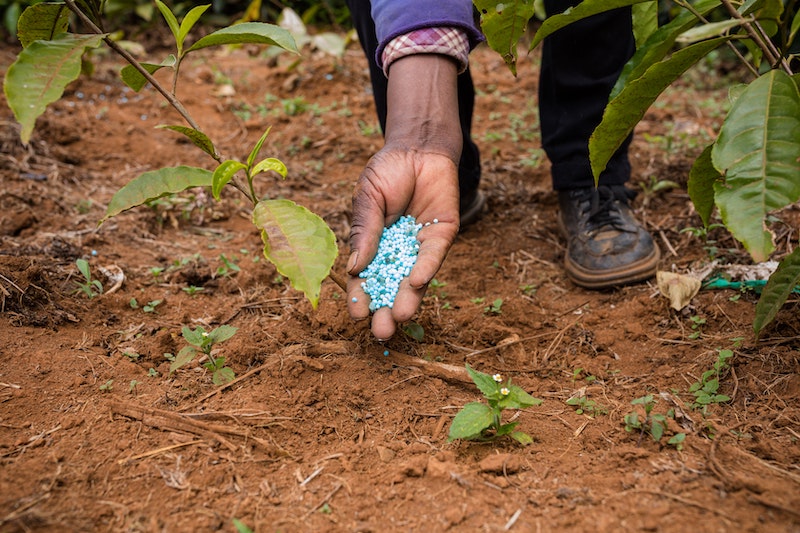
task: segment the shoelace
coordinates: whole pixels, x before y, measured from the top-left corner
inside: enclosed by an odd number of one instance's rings
[[[616,202],[618,201],[626,205],[635,197],[636,193],[621,185],[601,186],[595,188],[589,188],[582,191],[576,196],[582,205],[584,214],[588,211],[587,223],[592,230],[598,230],[606,226],[610,226],[617,230],[626,231],[625,222],[621,215]]]

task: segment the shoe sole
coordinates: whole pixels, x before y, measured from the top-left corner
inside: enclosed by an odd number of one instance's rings
[[[654,241],[654,250],[650,255],[634,263],[616,269],[600,271],[594,271],[586,269],[571,261],[569,255],[565,253],[564,267],[568,277],[574,284],[587,289],[607,289],[635,283],[645,281],[655,276],[660,258],[660,249]],[[568,233],[560,215],[558,219],[560,231],[564,237],[568,239]]]
[[[479,190],[470,205],[465,208],[464,212],[460,213],[460,230],[462,230],[466,227],[478,221],[481,217],[486,204],[486,196]]]

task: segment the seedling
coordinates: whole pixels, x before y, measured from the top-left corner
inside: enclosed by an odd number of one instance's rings
[[[652,412],[657,402],[651,393],[631,401],[632,405],[642,405],[645,415],[642,420],[639,413],[635,411],[629,413],[624,416],[625,430],[629,432],[639,431],[639,440],[645,434],[649,434],[655,442],[659,442],[664,435],[667,428],[667,417],[674,418],[674,411],[670,410],[666,415]],[[682,449],[682,443],[686,434],[679,433],[672,436],[666,443],[676,446],[678,450]]]
[[[212,372],[212,381],[218,386],[232,381],[235,377],[234,371],[230,368],[225,366],[225,357],[214,357],[212,352],[215,345],[229,339],[237,332],[238,328],[226,325],[222,325],[208,333],[201,325],[194,330],[186,326],[182,327],[182,335],[189,345],[181,349],[170,366],[170,373],[193,361],[198,354],[206,356],[208,361],[203,364]]]
[[[160,299],[148,302],[141,307],[142,311],[146,313],[156,313],[156,307],[164,301]],[[138,309],[139,307],[138,301],[134,298],[131,298],[129,304],[132,309]]]
[[[424,335],[424,328],[416,322],[410,322],[402,328],[404,333],[418,342],[422,342]]]
[[[205,289],[202,287],[198,287],[193,285],[189,285],[191,286],[183,287],[181,290],[188,294],[190,296],[194,296],[198,293],[203,291]]]
[[[103,391],[104,392],[111,392],[113,389],[113,384],[114,380],[113,379],[109,379],[103,384],[99,386],[99,390]]]
[[[493,314],[498,315],[502,313],[501,309],[503,304],[503,298],[498,298],[493,301],[491,305],[484,308],[484,314]]]
[[[696,315],[690,317],[691,324],[692,323],[691,327],[693,331],[687,338],[694,340],[700,337],[701,333],[701,326],[706,325],[706,319]]]
[[[166,270],[162,267],[150,267],[149,272],[153,278],[154,282],[159,282],[161,274]]]
[[[84,278],[84,282],[75,282],[78,287],[75,291],[75,294],[84,293],[90,300],[103,293],[103,287],[100,281],[92,278],[90,266],[87,260],[80,258],[76,260],[76,266]]]
[[[133,393],[135,391],[136,387],[139,383],[137,380],[131,380],[130,384],[129,385],[129,393]]]
[[[475,370],[467,364],[466,369],[475,384],[489,404],[478,402],[472,402],[465,405],[454,418],[449,431],[449,441],[457,439],[468,440],[489,441],[504,436],[509,436],[521,444],[526,445],[533,442],[532,438],[526,433],[514,430],[519,422],[502,423],[502,412],[506,409],[522,409],[532,406],[541,404],[542,400],[533,397],[519,387],[512,384],[510,379],[505,382],[500,374],[489,375]]]
[[[707,414],[707,409],[710,404],[727,402],[732,398],[723,394],[718,394],[720,373],[729,367],[727,361],[734,355],[731,350],[725,349],[723,350],[718,350],[718,357],[711,369],[704,372],[699,380],[695,382],[690,386],[689,390],[695,397],[695,401],[692,406],[693,409],[702,408],[702,412],[704,416]]]
[[[216,271],[215,276],[227,277],[239,272],[240,272],[241,268],[236,264],[236,257],[229,258],[224,254],[220,254],[219,259],[222,265],[218,267]]]
[[[576,408],[576,414],[585,414],[591,417],[607,414],[607,409],[603,406],[590,399],[586,396],[585,392],[581,392],[580,394],[570,397],[565,403]]]

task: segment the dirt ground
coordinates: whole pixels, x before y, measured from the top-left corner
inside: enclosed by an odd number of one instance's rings
[[[243,197],[231,188],[217,204],[205,191],[191,191],[122,214],[97,227],[113,192],[140,172],[181,163],[212,168],[213,161],[173,133],[154,126],[181,121],[149,88],[137,96],[116,78],[117,59],[99,56],[93,77],[80,79],[40,120],[31,145],[24,147],[5,101],[0,108],[0,301],[0,531],[235,531],[234,518],[256,531],[800,531],[800,320],[794,295],[757,342],[751,328],[757,294],[728,290],[702,290],[678,313],[650,282],[611,291],[587,291],[570,284],[561,267],[564,250],[555,219],[556,205],[538,135],[536,54],[523,60],[515,80],[492,51],[481,47],[471,57],[478,93],[474,135],[482,150],[488,210],[480,222],[461,233],[414,322],[425,332],[420,341],[402,333],[383,346],[372,340],[367,324],[350,321],[340,288],[326,280],[317,311],[265,261]],[[260,193],[293,199],[323,217],[337,234],[341,252],[335,267],[341,274],[346,260],[352,184],[368,158],[382,143],[372,105],[365,61],[356,43],[340,58],[309,53],[299,62],[287,56],[269,59],[261,48],[209,51],[184,65],[178,95],[224,154],[243,159],[267,126],[273,128],[261,155],[281,158],[289,167],[289,178],[261,180]],[[662,271],[699,272],[711,262],[750,264],[742,249],[722,230],[713,230],[708,241],[681,230],[701,226],[684,189],[692,160],[714,134],[726,108],[727,79],[706,67],[671,89],[645,116],[632,148],[637,211],[660,243]],[[465,363],[485,372],[503,374],[544,403],[511,415],[535,441],[526,448],[511,441],[447,442],[449,423],[462,405],[482,398],[463,370]],[[218,347],[239,379],[221,389],[198,360],[170,375],[168,358],[186,345],[180,328],[235,326],[238,334]],[[719,392],[731,400],[695,410],[690,390],[726,348],[735,354],[720,374]],[[650,393],[656,402],[652,413],[667,415],[667,432],[659,441],[625,428],[625,415],[643,408],[630,402]],[[777,258],[797,246],[800,211],[796,205],[779,214]],[[78,258],[87,258],[107,293],[91,299],[75,291]],[[17,49],[4,44],[0,56],[3,75]],[[114,290],[103,269],[124,273],[124,283]],[[680,187],[659,191],[658,180],[674,180]],[[683,432],[683,443],[667,441]]]

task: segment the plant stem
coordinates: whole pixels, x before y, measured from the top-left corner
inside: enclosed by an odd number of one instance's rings
[[[756,22],[756,27],[743,17],[732,4],[730,0],[721,0],[731,16],[740,22],[741,26],[755,43],[763,52],[770,66],[774,68],[779,64],[791,76],[792,72],[787,61],[774,46],[770,39],[765,37],[763,30],[760,25]]]
[[[170,94],[133,56],[108,37],[103,37],[104,42],[143,75],[147,81],[151,83],[156,90],[163,95],[170,104],[187,122],[193,129],[201,130],[189,113],[177,99],[174,95]],[[74,0],[65,0],[66,4],[73,13],[96,34],[101,35],[105,33],[93,23],[77,6]],[[221,158],[217,160],[221,163]]]

